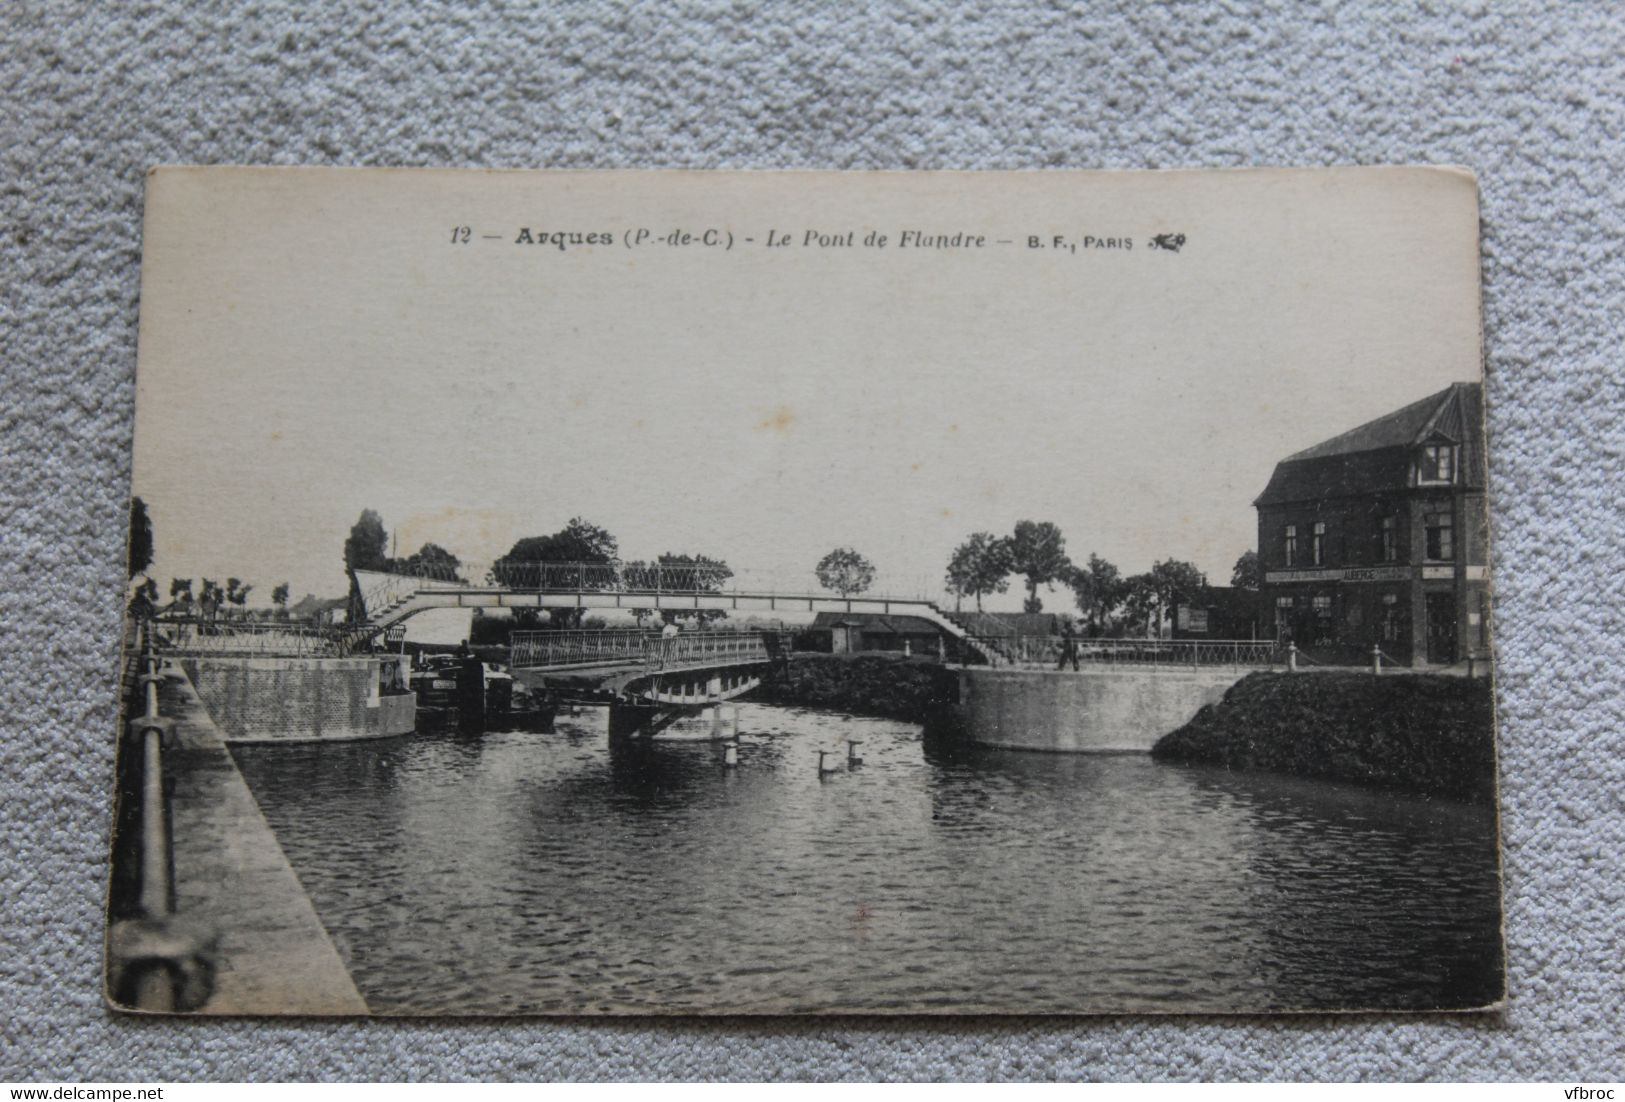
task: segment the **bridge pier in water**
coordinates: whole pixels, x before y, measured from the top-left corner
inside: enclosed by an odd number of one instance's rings
[[[616,701],[608,706],[608,732],[611,743],[624,742],[653,734],[657,720],[665,716],[670,723],[671,713],[652,706],[644,706]]]
[[[703,696],[696,692],[685,694],[673,703],[648,703],[618,700],[611,702],[608,708],[609,739],[613,742],[652,737],[682,718],[699,716],[708,722],[711,740],[718,742],[737,741],[739,734],[738,707],[729,703],[722,693],[718,679],[712,679],[708,692]]]

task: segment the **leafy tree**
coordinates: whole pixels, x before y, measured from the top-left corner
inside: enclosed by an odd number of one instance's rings
[[[516,567],[542,563],[560,564],[565,563],[609,564],[617,561],[618,545],[614,536],[606,530],[591,524],[580,517],[571,519],[565,528],[549,535],[528,537],[518,540],[493,566],[509,570],[514,575],[510,580],[516,585],[524,581]]]
[[[287,619],[288,615],[287,606],[290,596],[290,583],[284,582],[275,586],[271,593],[271,599],[276,610],[275,616],[279,619]]]
[[[1205,576],[1193,564],[1176,559],[1156,562],[1151,571],[1144,575],[1152,597],[1152,610],[1155,616],[1154,625],[1156,632],[1160,635],[1162,625],[1176,604],[1197,597],[1206,585]]]
[[[387,553],[388,537],[381,516],[371,509],[364,509],[344,544],[344,562],[347,570],[386,570],[389,564]]]
[[[491,574],[497,583],[518,586],[536,586],[540,580],[540,571],[533,569],[537,564],[614,564],[618,556],[618,543],[611,533],[576,516],[560,531],[544,536],[525,537],[517,541],[507,553],[493,563]],[[584,570],[579,579],[571,582],[588,589],[607,589],[614,581],[607,571]],[[584,614],[583,609],[554,609],[550,621],[562,627],[578,627]]]
[[[1097,636],[1107,631],[1114,610],[1124,597],[1126,583],[1115,565],[1092,553],[1086,567],[1076,567],[1069,573],[1068,581],[1074,593],[1078,609],[1083,615],[1087,633]]]
[[[1071,565],[1065,551],[1065,540],[1058,527],[1052,523],[1023,520],[1017,524],[1010,542],[1011,569],[1025,577],[1028,595],[1023,606],[1028,613],[1042,612],[1042,604],[1036,593],[1040,585],[1048,585],[1065,577]]]
[[[700,592],[720,592],[733,572],[725,561],[702,555],[663,553],[658,558],[656,568],[681,568],[661,570],[662,578],[674,585],[690,586]],[[661,617],[667,624],[689,619],[701,624],[725,618],[727,614],[724,610],[684,610],[661,610]]]
[[[648,590],[657,588],[658,566],[642,559],[622,563],[621,570],[622,578],[627,588],[635,590]],[[635,618],[639,627],[645,627],[650,620],[656,617],[656,609],[649,607],[627,609]]]
[[[200,614],[206,620],[212,622],[217,616],[225,595],[220,586],[213,579],[203,578],[198,600]]]
[[[242,583],[240,579],[233,577],[228,579],[224,596],[227,602],[241,609],[246,603],[247,597],[253,586]]]
[[[1262,585],[1262,571],[1256,550],[1248,549],[1237,559],[1232,572],[1231,585],[1244,590],[1257,591]]]
[[[1140,633],[1148,636],[1152,635],[1152,623],[1157,610],[1157,595],[1150,573],[1132,575],[1124,580],[1118,606],[1117,629],[1127,634]]]
[[[875,568],[867,559],[851,548],[837,548],[822,558],[814,569],[821,586],[839,593],[843,598],[864,592],[872,585],[875,577]]]
[[[193,604],[192,579],[184,579],[172,578],[169,592],[171,601],[171,607],[184,613],[189,612]]]
[[[956,610],[962,597],[974,597],[978,612],[982,607],[982,596],[1008,590],[1008,577],[1012,570],[1010,541],[987,532],[975,532],[954,551],[947,565],[946,580],[947,590],[956,597]]]
[[[129,530],[127,550],[128,562],[128,576],[132,579],[144,573],[152,564],[154,552],[153,532],[147,509],[142,498],[138,496],[131,499],[129,515]]]
[[[442,581],[464,581],[459,572],[462,564],[458,557],[439,545],[427,541],[417,552],[407,558],[391,561],[391,567],[395,572]]]
[[[134,587],[128,610],[129,615],[137,619],[150,618],[157,610],[159,591],[156,581],[148,578]]]

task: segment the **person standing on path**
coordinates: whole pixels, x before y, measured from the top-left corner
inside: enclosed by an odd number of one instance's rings
[[[1063,623],[1062,632],[1062,646],[1059,660],[1056,669],[1063,670],[1069,658],[1075,672],[1079,670],[1079,652],[1076,638],[1070,623]]]

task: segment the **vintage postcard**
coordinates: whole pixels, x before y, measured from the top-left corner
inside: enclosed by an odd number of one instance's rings
[[[1475,179],[1460,169],[1405,167],[1101,173],[538,172],[172,167],[147,178],[127,616],[108,917],[107,1000],[121,1010],[243,1015],[1008,1013],[1418,1011],[1494,1008],[1504,995]]]

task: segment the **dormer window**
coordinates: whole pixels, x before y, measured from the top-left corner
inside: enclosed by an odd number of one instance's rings
[[[1421,483],[1453,483],[1455,478],[1456,462],[1456,449],[1454,445],[1446,444],[1426,445],[1422,451],[1422,458],[1419,479]]]

